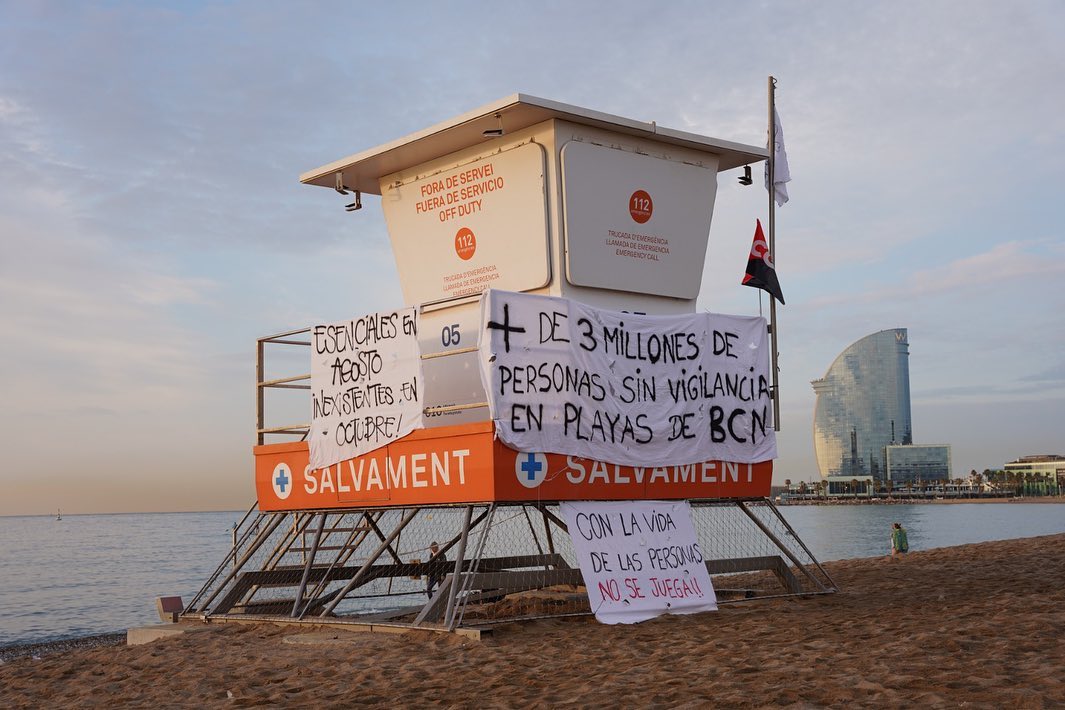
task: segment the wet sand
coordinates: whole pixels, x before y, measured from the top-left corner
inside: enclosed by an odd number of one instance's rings
[[[347,707],[364,704],[475,707],[554,706],[878,706],[1033,708],[1065,706],[1065,534],[914,552],[895,560],[884,557],[825,564],[842,591],[836,595],[723,605],[719,612],[683,617],[665,617],[629,627],[605,627],[586,617],[503,625],[481,642],[451,636],[416,633],[389,635],[227,624],[145,645],[79,649],[34,658],[26,656],[0,664],[0,707],[130,706],[135,707]]]
[[[67,652],[76,649],[84,649],[109,646],[125,645],[127,635],[115,633],[76,637],[62,640],[39,643],[0,647],[0,663],[5,663],[18,658],[27,657],[41,658],[48,655]]]

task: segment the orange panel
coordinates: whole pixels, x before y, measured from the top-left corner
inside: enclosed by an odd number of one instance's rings
[[[310,469],[309,452],[306,442],[256,446],[256,489],[260,510],[267,511],[387,506],[429,505],[493,500],[492,449],[492,428],[488,422],[419,431],[372,452],[322,469]]]
[[[764,497],[770,494],[772,474],[772,461],[748,464],[713,461],[690,465],[652,468],[626,466],[557,454],[539,454],[519,453],[496,441],[495,451],[496,491],[497,501],[566,500],[612,500],[718,498],[722,499]]]
[[[271,511],[444,504],[501,501],[615,500],[660,499],[721,499],[763,497],[770,495],[773,461],[750,464],[711,462],[678,467],[646,468],[616,465],[564,455],[518,453],[495,440],[491,423],[484,422],[417,431],[374,452],[319,470],[310,469],[308,445],[304,442],[255,446],[255,481],[260,510]]]

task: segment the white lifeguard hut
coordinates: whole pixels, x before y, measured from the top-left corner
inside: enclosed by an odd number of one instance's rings
[[[380,195],[406,305],[420,306],[422,352],[466,350],[465,354],[425,361],[426,398],[436,426],[485,420],[485,410],[440,408],[485,400],[476,365],[478,296],[486,288],[561,296],[604,308],[655,314],[693,313],[701,285],[719,173],[767,159],[767,149],[707,137],[518,93],[411,135],[331,163],[301,175],[301,182],[363,195]]]
[[[259,339],[256,476],[257,504],[240,524],[233,552],[186,608],[185,615],[271,619],[315,617],[320,622],[457,628],[472,604],[477,622],[559,613],[589,613],[576,590],[583,583],[557,503],[588,498],[587,490],[568,485],[565,474],[528,489],[515,480],[519,454],[494,438],[478,364],[479,297],[488,288],[564,297],[602,308],[654,315],[693,313],[701,286],[719,173],[766,160],[767,149],[707,137],[518,93],[411,135],[303,173],[301,182],[341,192],[351,212],[363,207],[363,195],[380,195],[406,305],[419,309],[426,428],[353,460],[320,470],[309,467],[306,425],[268,426],[264,394],[270,388],[307,389],[308,375],[266,378],[265,346],[306,346],[301,329]],[[697,501],[706,514],[696,523],[711,574],[759,573],[781,584],[787,594],[828,593],[836,587],[769,500],[772,460],[748,465],[746,478],[722,476],[665,487],[597,487],[597,500],[680,499]],[[424,471],[428,460],[458,467],[443,486],[387,486],[387,490],[357,490],[347,483],[365,465],[391,471]],[[743,579],[738,598],[758,597],[759,578]],[[548,466],[563,472],[570,459],[546,453]],[[268,435],[300,440],[270,443]],[[422,595],[420,604],[395,603]]]

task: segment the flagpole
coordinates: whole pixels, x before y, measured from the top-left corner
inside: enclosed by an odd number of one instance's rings
[[[769,182],[768,197],[769,201],[768,224],[768,244],[769,252],[776,264],[777,254],[775,247],[775,151],[776,140],[775,131],[775,78],[770,75],[768,81],[768,168]],[[780,403],[778,361],[778,326],[776,318],[776,299],[771,296],[769,308],[770,312],[769,326],[771,353],[771,386],[773,405],[773,426],[776,431],[780,431]]]

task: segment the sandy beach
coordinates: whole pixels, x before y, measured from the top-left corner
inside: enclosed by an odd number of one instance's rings
[[[480,707],[551,706],[786,706],[1054,707],[1065,705],[1065,534],[914,552],[895,561],[885,557],[831,563],[825,566],[843,590],[836,595],[724,605],[719,612],[685,617],[666,617],[629,627],[606,627],[584,617],[504,625],[482,641],[428,633],[370,634],[331,630],[313,636],[307,628],[223,624],[142,646],[77,648],[39,657],[20,657],[0,664],[0,707],[78,707],[82,706],[335,707],[378,705]]]

